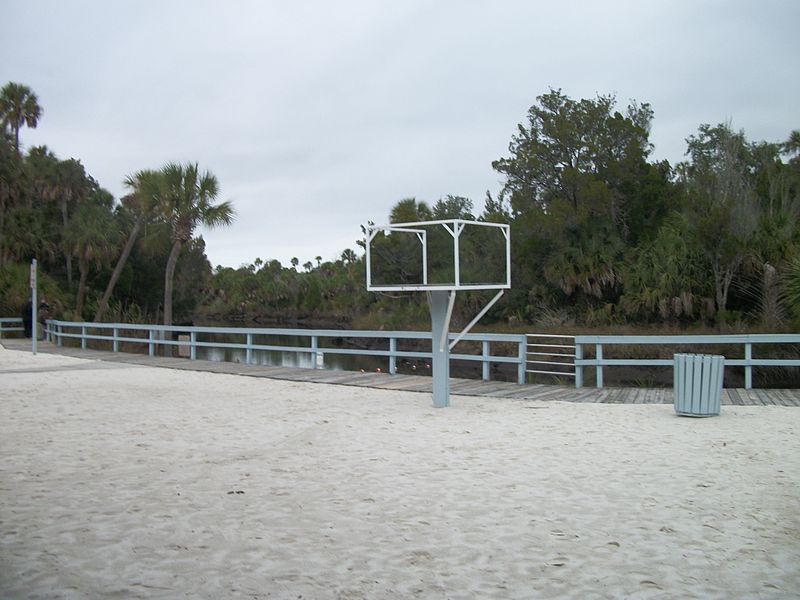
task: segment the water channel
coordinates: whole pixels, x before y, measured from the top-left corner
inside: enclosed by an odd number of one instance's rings
[[[295,347],[301,351],[253,350],[251,360],[253,364],[268,366],[281,366],[301,368],[315,368],[316,358],[310,348],[311,338],[304,336],[282,335],[259,336],[254,334],[253,345]],[[335,354],[336,347],[343,347],[344,343],[340,338],[319,338],[319,345],[324,354],[322,365],[317,367],[332,370],[361,371],[387,371],[389,364],[388,357],[354,355],[350,354]],[[246,363],[247,358],[246,349],[235,348],[197,347],[197,358],[203,360]],[[213,343],[244,343],[243,335],[203,334],[197,341]],[[398,360],[398,371],[407,372],[424,372],[426,362],[422,359]],[[372,344],[355,344],[353,339],[348,341],[347,349],[361,349],[388,350],[388,340],[370,340]]]

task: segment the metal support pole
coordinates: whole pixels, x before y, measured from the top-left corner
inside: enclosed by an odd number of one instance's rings
[[[30,283],[32,298],[31,315],[32,321],[32,354],[37,355],[38,335],[38,312],[37,281],[37,260],[33,258],[30,271]]]
[[[148,353],[151,358],[155,355],[155,330],[150,329],[148,335]]]
[[[113,330],[113,335],[112,348],[115,353],[119,351],[118,329],[118,328],[114,327]]]
[[[519,359],[518,368],[518,384],[522,385],[526,383],[527,352],[527,342],[524,336],[518,345],[518,355]]]
[[[252,364],[253,360],[253,347],[252,349],[253,341],[253,335],[249,332],[246,336],[246,364]]]
[[[320,368],[317,361],[318,337],[314,335],[315,336],[311,336],[311,352],[312,368],[316,369]]]
[[[447,315],[450,302],[450,291],[430,291],[429,296],[429,304],[431,316],[432,332],[432,364],[433,386],[433,407],[445,407],[449,405],[449,355],[450,351],[447,343],[448,331]]]
[[[752,360],[752,343],[745,343],[745,359],[747,363],[745,366],[745,389],[752,389],[752,365],[748,363]]]
[[[579,388],[583,387],[583,367],[580,363],[583,358],[583,350],[582,345],[576,342],[575,347],[575,387]]]
[[[596,367],[596,385],[598,389],[603,389],[603,368],[600,363],[603,359],[603,349],[601,344],[596,344],[596,359],[598,363]]]
[[[500,290],[494,297],[478,314],[462,331],[450,344],[451,351],[455,346],[472,328],[504,294],[504,290]],[[453,294],[452,299],[456,296]],[[451,313],[452,309],[450,309]]]
[[[197,348],[196,344],[197,340],[197,333],[194,331],[190,331],[190,360],[195,361],[197,358]]]
[[[397,358],[396,354],[397,350],[397,339],[393,337],[389,339],[389,372],[391,375],[395,375],[397,371]]]
[[[87,333],[87,329],[85,326],[81,326],[81,349],[85,350],[87,347],[87,341],[86,337]]]
[[[489,360],[490,352],[490,342],[483,340],[482,343],[482,381],[489,381],[490,377],[490,364]]]

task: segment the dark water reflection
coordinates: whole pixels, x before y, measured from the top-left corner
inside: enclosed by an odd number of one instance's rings
[[[300,368],[315,368],[316,358],[310,348],[311,340],[307,336],[285,336],[271,336],[267,339],[254,339],[253,344],[260,345],[295,347],[303,351],[252,350],[251,364]],[[389,358],[385,357],[348,354],[335,354],[336,346],[332,338],[319,338],[319,346],[323,353],[322,364],[316,367],[329,370],[374,372],[378,371],[389,372]],[[247,353],[245,349],[227,348],[197,347],[197,359],[224,362],[247,363]],[[426,358],[404,358],[397,358],[396,367],[397,373],[427,376],[431,375],[430,360]],[[481,378],[481,366],[479,362],[471,361],[451,360],[451,377]],[[491,380],[516,381],[516,365],[496,364],[492,365]],[[388,340],[361,340],[365,343],[354,345],[348,344],[348,349],[360,348],[364,350],[388,350]],[[205,335],[198,338],[199,342],[244,343],[243,336]],[[403,351],[426,351],[418,347],[404,347],[400,342],[398,348]]]
[[[317,358],[311,349],[311,338],[304,336],[282,335],[254,335],[253,344],[258,345],[298,348],[298,351],[264,350],[255,349],[251,351],[251,364],[303,368],[321,368],[330,370],[363,371],[388,371],[389,365],[388,357],[354,355],[355,354],[335,354],[337,341],[340,346],[342,341],[332,338],[319,338],[319,350],[323,351],[322,364],[317,364]],[[197,359],[224,362],[247,363],[247,349],[231,348],[197,347]],[[198,342],[234,343],[243,345],[246,341],[243,335],[217,335],[198,335]],[[388,350],[388,341],[379,339],[359,344],[348,344],[348,349],[357,349]],[[411,364],[416,368],[417,361],[424,368],[425,360],[398,360],[398,370],[412,372]]]

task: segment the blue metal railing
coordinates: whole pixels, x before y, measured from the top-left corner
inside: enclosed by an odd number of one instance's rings
[[[398,350],[398,340],[432,340],[431,332],[390,331],[332,330],[220,327],[193,327],[138,324],[72,322],[53,320],[45,322],[45,336],[60,346],[65,339],[79,339],[81,348],[86,349],[90,340],[111,342],[113,351],[118,352],[120,342],[145,344],[149,356],[154,356],[159,346],[174,346],[188,353],[188,359],[196,360],[198,348],[245,350],[245,363],[252,363],[255,351],[271,351],[304,354],[309,357],[314,368],[323,367],[325,355],[352,355],[388,358],[388,373],[396,374],[398,359],[416,359],[431,360],[432,352]],[[525,383],[525,335],[477,333],[464,336],[463,341],[480,342],[481,354],[450,353],[451,360],[481,363],[481,375],[483,380],[490,380],[491,365],[499,363],[516,365],[518,383]],[[384,340],[389,349],[342,348],[323,345],[319,341],[332,338]],[[293,336],[305,340],[305,345],[297,345],[254,343],[257,336],[262,338]],[[516,352],[511,355],[492,355],[492,344],[512,344]],[[208,340],[214,334],[241,338],[238,342]],[[166,333],[182,336],[176,339]]]
[[[0,338],[2,338],[4,333],[11,332],[22,332],[24,331],[22,318],[19,317],[7,318],[0,317]]]
[[[783,359],[753,358],[753,346],[768,344],[800,344],[800,334],[738,334],[732,335],[636,336],[575,336],[575,377],[576,387],[583,387],[583,367],[596,367],[596,387],[603,388],[604,367],[619,366],[673,366],[673,359],[650,358],[636,359],[632,358],[612,359],[604,358],[604,347],[622,345],[677,346],[684,347],[688,345],[741,345],[743,350],[743,358],[725,358],[725,366],[744,366],[746,390],[752,388],[753,367],[800,367],[800,358]],[[594,345],[594,358],[584,358],[584,349]]]
[[[252,363],[255,352],[261,350],[306,354],[316,368],[323,366],[325,355],[352,355],[382,357],[388,359],[390,374],[397,373],[398,359],[431,359],[431,352],[397,350],[399,340],[431,340],[430,332],[284,329],[223,327],[190,327],[141,324],[93,323],[52,320],[46,322],[44,333],[47,339],[59,345],[66,339],[79,339],[81,348],[87,348],[91,340],[111,341],[113,351],[118,352],[122,342],[145,344],[149,355],[154,356],[159,346],[176,346],[188,353],[188,358],[196,360],[198,348],[236,349],[245,351],[245,362]],[[686,351],[687,346],[732,345],[741,347],[741,358],[726,357],[725,366],[743,367],[745,388],[753,388],[753,368],[800,367],[800,348],[792,358],[754,358],[753,347],[779,344],[800,346],[800,334],[738,334],[734,335],[630,336],[570,336],[567,341],[574,339],[574,375],[576,388],[584,386],[584,368],[591,367],[595,369],[597,388],[604,387],[604,368],[625,366],[644,367],[673,366],[673,358],[604,358],[604,348],[619,346],[675,347],[675,352]],[[481,379],[490,380],[492,363],[516,365],[517,383],[525,383],[526,369],[540,360],[530,358],[530,336],[555,337],[551,335],[474,333],[466,335],[463,340],[480,343],[480,354],[451,353],[451,359],[481,363]],[[331,338],[344,338],[385,340],[388,349],[373,349],[330,347],[319,342]],[[305,345],[296,345],[255,343],[255,337],[294,336],[306,340]],[[0,318],[0,333],[22,331],[22,320],[18,318]],[[504,355],[491,354],[493,344],[511,345],[517,350]],[[215,341],[208,338],[214,335],[238,336],[241,341]],[[167,333],[183,335],[183,339],[168,339]],[[594,347],[594,357],[584,356]],[[573,376],[572,372],[549,374]],[[568,359],[557,358],[556,362],[572,362]],[[537,366],[527,371],[535,374]]]

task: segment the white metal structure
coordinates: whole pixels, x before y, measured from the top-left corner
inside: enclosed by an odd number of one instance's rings
[[[444,291],[506,289],[511,288],[511,265],[510,226],[507,224],[452,219],[446,220],[402,223],[383,225],[371,225],[367,227],[366,254],[367,291]],[[414,283],[376,283],[373,279],[372,272],[373,266],[372,245],[376,237],[381,233],[388,235],[394,232],[414,234],[419,241],[422,253],[422,281]],[[504,243],[504,274],[495,281],[487,283],[470,283],[462,281],[462,275],[460,251],[460,239],[467,227],[494,228],[502,234]],[[439,226],[446,230],[452,238],[452,248],[453,268],[452,279],[448,282],[429,282],[428,273],[430,260],[428,254],[428,230],[432,226]]]
[[[454,219],[383,225],[371,225],[366,228],[366,286],[368,291],[383,292],[412,291],[427,291],[432,327],[433,401],[435,407],[449,406],[449,352],[489,310],[511,286],[511,268],[510,225]],[[387,236],[393,233],[411,234],[419,241],[421,252],[421,282],[376,282],[373,273],[374,262],[372,246],[377,236],[382,233]],[[483,228],[487,232],[493,230],[502,235],[504,274],[495,281],[481,282],[469,281],[464,276],[461,263],[462,236],[469,227]],[[468,325],[449,343],[449,327],[457,291],[468,291],[472,290],[498,290],[498,292]],[[452,254],[445,263],[452,266],[452,274],[443,281],[431,281],[431,262],[446,258],[439,256],[429,257],[429,232],[442,227],[452,239]],[[496,254],[492,248],[481,248],[479,244],[475,249],[484,250],[487,258]],[[492,268],[482,263],[480,269],[482,278]],[[442,276],[440,268],[437,277]]]
[[[575,363],[576,353],[575,336],[547,334],[526,334],[526,365],[530,368],[526,368],[526,373],[548,375],[556,377],[563,376],[575,378],[576,374],[576,367]]]

